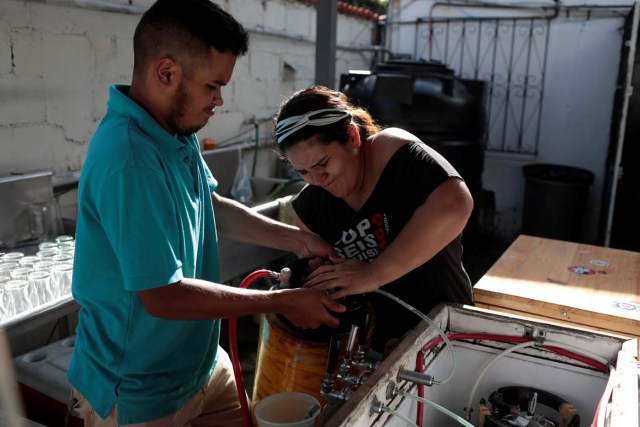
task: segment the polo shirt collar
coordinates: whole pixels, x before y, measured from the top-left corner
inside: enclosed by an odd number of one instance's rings
[[[141,106],[131,99],[128,95],[130,89],[130,85],[111,85],[109,89],[109,94],[108,107],[121,115],[133,118],[141,129],[152,137],[157,144],[163,149],[169,151],[178,150],[186,144],[193,144],[196,138],[194,134],[187,136],[182,136],[174,137],[158,124],[156,120],[147,113]]]

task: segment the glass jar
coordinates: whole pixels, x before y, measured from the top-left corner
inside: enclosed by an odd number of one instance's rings
[[[54,264],[54,262],[50,260],[42,260],[39,262],[34,264],[33,267],[34,271],[45,271],[50,273],[51,269]]]
[[[71,264],[65,263],[60,264],[53,264],[51,272],[51,284],[55,298],[69,294],[71,290],[73,267]]]
[[[45,259],[49,259],[54,256],[59,254],[59,252],[57,248],[53,248],[49,249],[44,249],[37,252],[36,255],[39,258],[43,260]]]
[[[25,256],[21,258],[20,258],[18,262],[21,267],[30,266],[40,261],[40,258],[32,255],[33,256]]]
[[[62,245],[58,248],[59,254],[64,255],[69,255],[73,257],[75,252],[75,247],[70,245],[65,245],[67,244],[63,245]]]
[[[29,284],[28,280],[17,279],[19,280],[10,280],[4,283],[5,295],[5,300],[7,303],[7,311],[6,316],[11,317],[24,312],[30,308],[29,297]]]
[[[55,239],[56,244],[59,245],[62,243],[67,242],[73,242],[74,240],[75,239],[71,236],[67,235],[60,235],[59,237],[58,235]]]
[[[0,320],[8,317],[7,313],[9,305],[7,301],[7,294],[5,291],[5,283],[12,279],[6,278],[0,275]]]
[[[28,276],[28,274],[35,270],[33,270],[32,266],[22,266],[14,269],[10,271],[10,275],[12,279],[22,279],[26,280]]]
[[[38,245],[38,248],[40,251],[45,250],[52,249],[56,249],[58,244],[55,242],[43,242]]]
[[[6,314],[6,310],[7,305],[5,302],[5,296],[4,298],[5,291],[4,284],[4,280],[0,279],[0,320],[2,320],[8,317]]]
[[[0,264],[0,272],[6,272],[8,273],[14,269],[19,267],[19,263],[17,262],[5,262]]]
[[[0,271],[0,282],[3,282],[11,279],[10,272],[8,271]]]
[[[72,241],[65,241],[58,243],[57,248],[60,250],[67,248],[74,248],[75,246],[75,241],[71,240]]]
[[[12,262],[18,262],[20,258],[24,257],[24,253],[18,252],[9,252],[2,255],[2,261],[3,263]]]
[[[28,274],[29,286],[29,294],[32,306],[35,306],[49,302],[54,299],[50,283],[50,273],[46,271],[35,271]]]
[[[55,264],[69,264],[73,262],[73,258],[71,255],[65,254],[58,254],[48,259],[51,261]]]

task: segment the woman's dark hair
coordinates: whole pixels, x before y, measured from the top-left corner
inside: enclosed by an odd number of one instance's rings
[[[229,14],[214,3],[208,0],[158,0],[144,13],[136,28],[134,36],[134,72],[143,71],[150,62],[164,55],[168,55],[181,60],[187,68],[191,65],[207,58],[211,47],[223,53],[230,52],[239,57],[248,51],[248,35],[242,26]]]
[[[381,130],[367,111],[350,103],[345,94],[322,86],[315,86],[310,88],[296,92],[281,104],[279,111],[274,119],[274,127],[280,121],[289,117],[302,115],[311,111],[326,109],[333,109],[351,112],[351,117],[347,117],[333,124],[322,126],[307,126],[293,133],[279,143],[279,148],[282,154],[298,142],[314,137],[327,144],[336,141],[343,145],[349,141],[348,126],[352,120],[357,124],[361,139],[365,139]]]

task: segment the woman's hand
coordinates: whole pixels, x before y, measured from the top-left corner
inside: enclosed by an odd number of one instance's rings
[[[311,287],[324,291],[336,290],[328,296],[335,300],[345,296],[366,293],[374,291],[379,287],[375,280],[371,264],[356,260],[349,260],[338,257],[330,256],[329,259],[333,264],[326,264],[319,266],[311,272],[306,283],[303,286],[307,288]]]

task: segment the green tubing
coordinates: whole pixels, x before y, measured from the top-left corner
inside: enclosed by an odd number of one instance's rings
[[[417,309],[393,295],[385,291],[379,289],[374,291],[389,298],[403,306],[415,314],[435,328],[446,344],[449,350],[451,357],[452,362],[450,372],[448,377],[443,380],[436,382],[439,384],[444,384],[451,380],[454,374],[456,366],[456,357],[454,352],[453,347],[450,341],[444,332],[436,325],[434,321],[424,314]]]
[[[421,398],[412,394],[404,392],[399,390],[398,394],[424,403],[434,408],[455,420],[456,421],[466,427],[475,427],[475,426],[456,414],[445,408],[435,403],[423,398]]]

